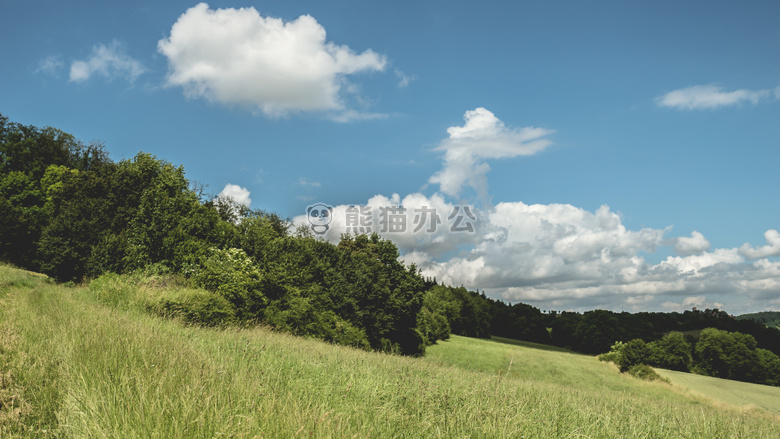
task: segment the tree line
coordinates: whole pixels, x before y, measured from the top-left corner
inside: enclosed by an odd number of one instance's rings
[[[622,372],[630,372],[643,366],[652,366],[733,380],[743,381],[775,386],[780,386],[780,357],[767,349],[759,348],[754,337],[738,332],[731,332],[714,328],[705,328],[696,338],[674,330],[658,340],[647,343],[641,339],[634,339],[624,343],[619,341],[613,345],[610,352],[599,356],[600,360],[616,362]]]
[[[545,311],[523,303],[507,303],[461,287],[441,285],[434,279],[424,278],[415,265],[405,266],[399,259],[399,251],[393,243],[376,235],[343,236],[337,245],[316,239],[307,228],[295,229],[289,220],[263,210],[251,210],[228,199],[210,197],[187,181],[184,169],[142,151],[130,160],[112,161],[101,143],[85,144],[57,128],[41,128],[14,123],[0,114],[0,260],[68,282],[141,272],[166,273],[179,281],[206,290],[210,295],[189,294],[186,301],[156,303],[158,309],[186,308],[208,325],[216,319],[232,322],[259,321],[281,330],[362,348],[412,355],[423,355],[426,346],[455,334],[474,337],[500,336],[561,346],[592,354],[607,352],[616,341],[660,340],[666,332],[713,328],[752,335],[758,347],[779,353],[780,332],[750,320],[736,320],[719,310],[678,313],[617,313],[599,310],[584,313]],[[194,312],[195,307],[208,308],[207,312]]]

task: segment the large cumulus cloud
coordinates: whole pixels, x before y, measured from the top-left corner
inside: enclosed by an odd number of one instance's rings
[[[181,86],[189,97],[202,97],[225,104],[250,107],[270,116],[277,116],[300,111],[330,111],[337,120],[350,120],[373,117],[343,107],[342,97],[347,75],[364,72],[385,70],[386,58],[368,49],[358,54],[346,46],[326,41],[326,30],[312,17],[306,14],[288,23],[279,18],[263,17],[254,7],[235,9],[210,9],[206,3],[200,3],[181,15],[171,29],[169,37],[159,40],[158,49],[168,60],[170,69],[167,80],[170,85]]]
[[[544,137],[552,131],[535,128],[520,129],[507,127],[490,111],[479,108],[467,113],[465,125],[450,128],[441,148],[445,152],[442,169],[430,181],[439,184],[440,191],[430,195],[415,193],[402,197],[377,195],[362,203],[365,211],[371,211],[372,230],[397,243],[405,263],[415,263],[427,275],[449,284],[482,290],[492,297],[529,303],[544,309],[681,310],[692,307],[724,307],[733,313],[780,308],[780,263],[771,258],[780,254],[780,233],[772,229],[765,233],[767,245],[753,246],[747,243],[739,248],[712,248],[710,241],[696,230],[688,236],[670,236],[673,228],[629,230],[619,215],[605,204],[593,212],[568,204],[528,204],[518,201],[470,206],[474,225],[472,233],[454,232],[450,218],[461,205],[451,200],[467,186],[487,190],[485,160],[535,154],[551,144]],[[336,243],[342,233],[360,231],[348,226],[349,205],[334,206],[331,225],[324,238]],[[408,227],[402,231],[383,231],[380,212],[387,207],[400,207]],[[434,231],[415,226],[419,213],[426,209],[434,209],[442,221]],[[307,217],[301,214],[293,221],[306,225]],[[654,262],[645,259],[652,254]],[[656,255],[672,253],[664,258]]]

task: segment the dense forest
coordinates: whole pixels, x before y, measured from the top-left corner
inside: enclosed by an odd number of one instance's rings
[[[230,200],[210,196],[190,184],[183,169],[142,151],[132,159],[112,162],[102,144],[85,144],[59,129],[25,126],[0,115],[0,260],[47,274],[59,282],[104,281],[111,276],[129,275],[140,271],[162,273],[177,282],[209,292],[209,296],[191,295],[187,301],[162,307],[214,307],[203,324],[261,322],[280,330],[362,348],[411,355],[423,355],[425,346],[448,338],[451,333],[474,337],[500,336],[560,346],[591,354],[608,353],[615,343],[640,339],[647,343],[660,343],[672,331],[693,331],[691,340],[706,328],[742,334],[752,339],[745,342],[771,363],[780,353],[780,331],[750,319],[735,319],[722,310],[687,311],[683,313],[617,313],[600,309],[583,313],[544,311],[523,303],[508,304],[462,287],[447,286],[422,276],[415,265],[405,266],[396,245],[377,235],[344,235],[336,245],[318,239],[305,227],[298,228],[277,214],[247,208]],[[697,371],[717,375],[700,362]]]

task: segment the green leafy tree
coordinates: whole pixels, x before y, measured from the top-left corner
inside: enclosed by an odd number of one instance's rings
[[[374,349],[412,355],[420,354],[424,351],[425,343],[423,336],[417,329],[417,317],[423,303],[424,284],[415,267],[406,268],[398,260],[399,255],[397,247],[393,243],[375,234],[371,236],[361,235],[355,237],[344,235],[338,245],[339,259],[336,267],[338,274],[333,285],[344,297],[344,311],[349,315],[348,320],[357,322],[366,332],[369,342]]]
[[[234,248],[223,250],[213,248],[211,253],[194,276],[196,283],[207,290],[215,292],[229,301],[235,307],[237,317],[244,319],[254,319],[260,317],[266,303],[266,299],[261,290],[261,280],[262,274],[258,268],[243,250]]]
[[[623,340],[624,333],[621,329],[620,322],[614,312],[603,310],[595,310],[584,313],[577,325],[574,331],[574,337],[577,344],[575,348],[585,353],[596,354],[608,351],[611,345],[616,341]]]
[[[646,365],[651,356],[651,352],[646,343],[640,339],[633,339],[623,344],[620,349],[620,353],[617,359],[617,363],[622,373],[625,372],[631,368],[638,365]]]
[[[71,135],[50,127],[40,128],[9,122],[8,118],[0,114],[0,230],[4,230],[0,237],[0,258],[24,267],[41,270],[40,262],[45,259],[38,254],[39,242],[44,229],[50,221],[50,210],[45,207],[47,197],[44,179],[52,166],[63,169],[86,170],[97,169],[110,161],[101,144],[84,145]]]
[[[780,386],[780,357],[768,350],[762,349],[756,349],[756,354],[760,365],[761,371],[760,377],[757,381],[767,385]]]
[[[751,336],[743,334],[729,332],[712,328],[707,328],[701,332],[700,337],[695,346],[696,360],[696,369],[701,373],[712,376],[729,379],[742,380],[751,380],[755,375],[755,366],[758,360],[755,350],[756,342]]]
[[[451,323],[453,333],[460,335],[474,337],[486,338],[490,337],[491,321],[490,307],[484,295],[470,291],[463,286],[455,288],[450,288],[453,294],[460,304],[460,313]]]
[[[42,271],[62,281],[79,280],[85,275],[87,263],[93,248],[107,231],[110,219],[113,215],[106,203],[108,189],[104,172],[82,172],[61,166],[51,166],[42,179],[46,196],[46,208],[50,217],[48,224],[44,227],[38,244],[39,265]]]
[[[454,322],[459,317],[461,310],[461,305],[451,288],[440,285],[435,285],[426,291],[423,297],[423,306],[418,316],[418,328],[424,336],[427,344],[432,344],[439,340],[447,340],[452,331],[450,322]]]
[[[147,154],[138,154],[135,159],[133,165],[138,168],[140,175],[148,181],[140,195],[137,211],[129,224],[127,233],[129,246],[128,251],[129,269],[139,268],[151,263],[163,263],[170,266],[174,264],[177,242],[176,233],[184,219],[188,217],[192,211],[196,209],[197,197],[194,193],[188,190],[189,185],[184,176],[184,170],[180,167],[176,168],[166,162],[160,161]]]
[[[692,346],[681,332],[673,331],[664,336],[662,339],[648,344],[652,352],[652,356],[650,360],[651,364],[658,367],[681,371],[689,371],[692,359]]]

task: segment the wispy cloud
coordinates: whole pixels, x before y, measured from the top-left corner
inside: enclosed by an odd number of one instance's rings
[[[415,78],[413,75],[408,75],[398,69],[394,69],[394,72],[396,76],[399,80],[398,85],[399,88],[404,88],[408,86]]]
[[[316,181],[311,181],[303,177],[301,177],[298,182],[300,186],[317,188],[321,187],[321,183]]]
[[[731,91],[724,91],[722,87],[711,84],[709,85],[698,85],[672,91],[656,98],[655,100],[658,105],[664,107],[687,110],[714,109],[722,107],[738,105],[745,103],[756,104],[763,100],[780,97],[780,87],[774,90],[767,89],[757,90],[750,90],[742,89]]]
[[[109,45],[98,44],[93,47],[91,56],[86,60],[75,61],[71,64],[70,73],[70,81],[75,82],[82,82],[87,80],[94,75],[98,75],[109,80],[120,77],[132,83],[142,74],[146,72],[144,66],[138,61],[125,54],[121,46],[116,40]]]
[[[60,56],[50,55],[39,62],[38,66],[34,72],[37,73],[43,73],[52,76],[57,76],[60,69],[64,66],[64,62],[58,57]]]
[[[384,119],[388,118],[388,115],[383,113],[363,112],[350,109],[333,113],[328,117],[331,121],[342,123],[346,123],[365,120],[369,120]]]

